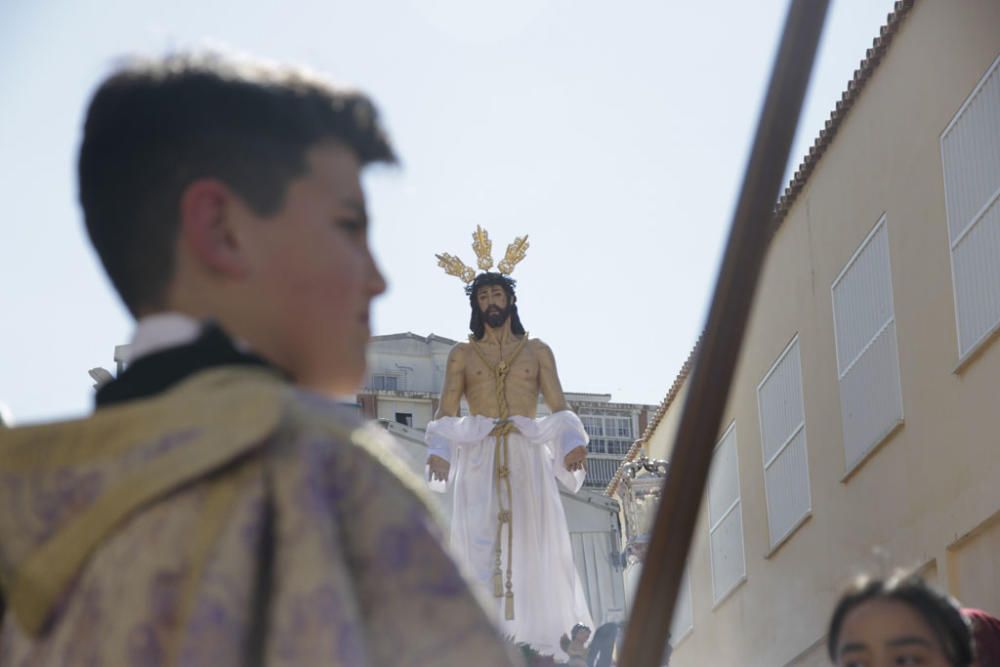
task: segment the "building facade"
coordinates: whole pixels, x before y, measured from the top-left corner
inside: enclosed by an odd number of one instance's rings
[[[859,571],[887,574],[896,567],[918,571],[962,603],[1000,616],[1000,435],[996,421],[1000,379],[1000,35],[1000,1],[918,0],[898,3],[778,206],[779,227],[771,246],[738,363],[674,620],[672,665],[826,665],[825,630],[839,590]],[[685,397],[688,363],[629,456],[667,459]],[[614,495],[624,489],[619,474],[607,488]]]
[[[368,348],[368,377],[356,399],[367,417],[423,430],[436,412],[443,385],[448,352],[457,341],[432,334],[426,337],[411,333],[374,336]],[[591,439],[589,447],[588,471],[585,487],[603,490],[611,480],[633,442],[646,428],[656,406],[612,402],[610,394],[567,393],[566,398],[571,409],[579,415]],[[541,399],[537,410],[540,417],[551,412]],[[463,400],[461,414],[468,414],[468,407]]]

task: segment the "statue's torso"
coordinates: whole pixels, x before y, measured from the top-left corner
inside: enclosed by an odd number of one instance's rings
[[[519,339],[512,339],[501,345],[486,339],[465,344],[465,396],[472,414],[495,418],[501,416],[497,392],[496,375],[491,367],[506,362],[509,366],[505,383],[505,394],[508,410],[506,416],[536,417],[539,392],[539,358],[533,341],[529,340],[521,347]],[[514,357],[514,352],[520,346],[520,351]],[[477,346],[482,356],[472,346]]]

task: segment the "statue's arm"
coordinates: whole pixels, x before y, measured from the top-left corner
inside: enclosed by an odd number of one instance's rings
[[[539,382],[541,393],[546,404],[553,413],[569,409],[561,386],[556,367],[554,356],[550,347],[541,341],[535,340],[535,350],[539,363]]]
[[[434,419],[458,416],[461,398],[464,392],[465,384],[465,344],[458,344],[450,351],[446,366],[444,382],[439,406]],[[450,469],[450,462],[446,457],[450,458],[447,443],[429,441],[432,453],[428,456],[427,462],[429,479],[447,481]]]
[[[553,413],[569,409],[558,375],[554,355],[550,347],[543,342],[535,340],[536,352],[539,362],[539,380],[541,392],[546,404]],[[583,468],[587,453],[585,442],[578,443],[568,441],[562,443],[565,467],[571,471]]]
[[[461,398],[465,389],[465,344],[460,343],[454,346],[450,352],[447,360],[443,387],[438,409],[435,415],[435,419],[448,416],[458,416]]]

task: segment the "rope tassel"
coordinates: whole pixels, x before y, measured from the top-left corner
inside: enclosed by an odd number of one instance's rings
[[[496,598],[504,598],[504,614],[506,621],[514,620],[514,598],[511,579],[513,548],[513,514],[512,510],[513,496],[510,476],[508,435],[518,430],[508,418],[509,414],[506,396],[506,380],[511,364],[520,352],[527,340],[526,333],[508,361],[502,358],[496,366],[490,363],[477,345],[473,344],[473,348],[494,375],[499,414],[500,416],[490,434],[495,437],[496,444],[494,452],[494,481],[498,507],[495,555],[495,568],[493,572],[493,593]],[[507,552],[506,577],[501,569],[502,561],[502,540],[505,523],[507,531]]]
[[[514,620],[513,594],[511,581],[513,532],[512,519],[512,491],[508,466],[509,457],[508,444],[508,436],[511,431],[515,430],[513,424],[506,421],[493,429],[496,439],[495,462],[495,482],[497,486],[498,507],[496,545],[495,549],[496,559],[493,580],[495,597],[505,597],[505,619]],[[506,594],[503,593],[504,578],[500,569],[502,561],[502,537],[505,524],[507,532],[507,549]],[[505,506],[502,490],[506,490],[507,502]]]

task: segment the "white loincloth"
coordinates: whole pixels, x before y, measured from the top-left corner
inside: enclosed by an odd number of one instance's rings
[[[508,445],[512,490],[512,586],[514,594],[514,621],[504,620],[503,598],[494,598],[492,585],[497,527],[497,494],[494,487],[496,438],[490,435],[496,421],[480,416],[442,418],[428,423],[426,437],[432,453],[452,462],[449,481],[454,487],[451,539],[452,550],[495,603],[501,631],[519,642],[526,642],[544,654],[564,655],[558,646],[560,637],[580,622],[593,630],[593,622],[573,559],[567,523],[555,479],[574,493],[582,487],[584,471],[570,472],[564,466],[564,456],[570,449],[588,443],[587,434],[575,412],[561,411],[540,420],[517,416],[510,418],[519,432],[510,434]],[[506,528],[501,543],[501,570],[507,570]]]

